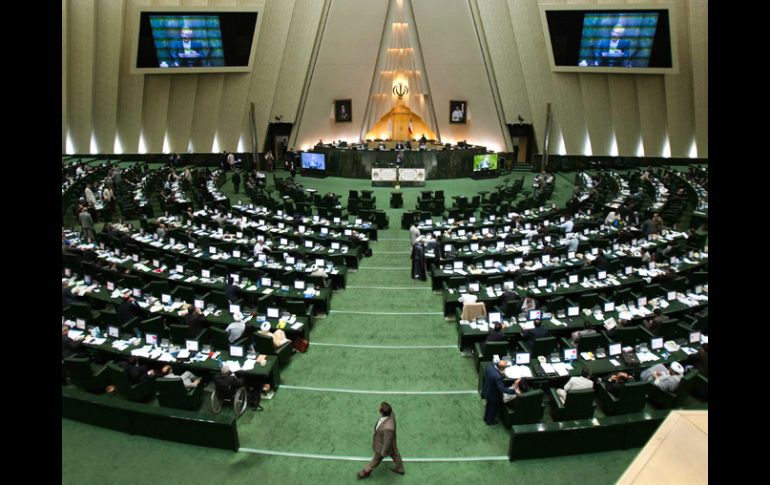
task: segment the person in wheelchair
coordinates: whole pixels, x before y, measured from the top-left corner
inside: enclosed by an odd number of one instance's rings
[[[243,387],[247,388],[248,401],[252,408],[262,412],[263,409],[260,404],[261,397],[259,393],[250,388],[248,388],[243,378],[238,376],[232,372],[228,366],[223,366],[220,373],[214,376],[214,383],[216,395],[222,400],[229,400],[234,398],[238,390]]]

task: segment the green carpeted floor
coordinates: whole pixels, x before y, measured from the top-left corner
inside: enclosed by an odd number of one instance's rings
[[[320,390],[281,388],[261,413],[249,411],[238,421],[242,448],[322,455],[365,457],[371,456],[371,432],[381,400],[392,403],[398,420],[398,445],[404,458],[449,458],[506,456],[509,434],[502,426],[487,427],[482,421],[483,403],[476,392],[477,378],[473,361],[458,352],[455,323],[443,319],[441,297],[430,290],[430,283],[410,279],[408,232],[399,228],[402,213],[415,207],[420,190],[444,190],[448,201],[455,195],[473,195],[480,190],[492,190],[502,179],[429,181],[424,188],[404,188],[404,209],[388,209],[390,188],[374,188],[378,208],[387,210],[391,228],[379,231],[379,241],[372,243],[374,255],[361,261],[359,272],[349,274],[347,290],[333,294],[330,316],[318,322],[312,333],[310,351],[296,356],[282,373],[282,384]],[[242,451],[234,453],[138,437],[62,420],[62,483],[280,483],[352,483],[363,462],[260,455]],[[391,483],[450,483],[525,480],[553,484],[582,482],[595,484],[614,483],[639,450],[629,450],[561,458],[518,461],[424,462],[406,463],[407,475],[403,477],[390,473],[386,462],[369,480]],[[341,194],[346,202],[349,189],[369,189],[369,181],[334,178],[320,179],[297,177],[305,187]],[[552,202],[562,207],[572,192],[573,173],[558,177]],[[405,346],[454,346],[449,348],[414,349],[362,348],[323,346],[316,343],[354,345]],[[391,394],[395,391],[475,391],[463,394]],[[229,181],[223,190],[234,202],[246,196],[233,194]],[[371,315],[348,312],[414,313],[410,315]],[[340,392],[336,390],[384,391],[376,394]],[[524,188],[530,190],[533,174],[525,174]]]

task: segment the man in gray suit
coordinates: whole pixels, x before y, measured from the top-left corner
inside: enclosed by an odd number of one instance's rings
[[[84,236],[89,242],[93,242],[95,239],[94,226],[94,222],[92,217],[89,212],[84,208],[80,213],[78,217],[79,221],[81,225]]]
[[[379,409],[381,416],[374,428],[373,445],[374,457],[370,463],[362,470],[358,472],[357,477],[361,479],[369,477],[374,469],[379,465],[385,456],[391,456],[396,466],[390,470],[403,476],[405,472],[402,459],[397,447],[396,438],[396,423],[392,408],[387,402],[382,402]]]

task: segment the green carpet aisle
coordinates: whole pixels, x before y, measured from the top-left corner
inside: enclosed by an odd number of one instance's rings
[[[234,453],[135,437],[63,420],[63,483],[203,483],[225,480],[230,483],[354,483],[363,462],[328,460],[255,454],[248,449],[341,457],[371,457],[371,429],[376,420],[379,403],[386,399],[394,408],[398,421],[398,444],[404,459],[431,458],[505,457],[510,434],[501,426],[488,427],[482,422],[483,404],[476,391],[477,379],[472,358],[463,357],[458,350],[455,323],[443,319],[441,295],[430,290],[430,282],[410,279],[409,233],[399,227],[402,211],[414,208],[419,190],[444,190],[450,204],[452,195],[470,195],[502,183],[501,179],[432,181],[424,188],[404,189],[404,209],[388,209],[390,188],[376,188],[377,207],[388,212],[391,228],[379,231],[379,241],[372,243],[373,256],[362,260],[358,271],[349,275],[346,290],[333,294],[329,317],[318,321],[312,332],[309,352],[296,355],[282,373],[282,387],[271,401],[264,401],[265,413],[246,412],[238,424],[242,452]],[[385,462],[369,481],[388,483],[456,483],[521,479],[552,484],[567,483],[614,483],[639,450],[629,450],[581,456],[513,462],[504,461],[406,462],[407,476],[401,477],[387,471],[391,463]],[[368,181],[331,178],[321,180],[297,177],[305,187],[342,194],[345,203],[349,189],[370,189]],[[562,206],[571,193],[573,174],[558,178],[553,202]],[[229,181],[223,191],[236,201],[244,196],[233,195]],[[524,188],[530,190],[533,174],[526,174]],[[101,464],[83,471],[84,462]]]

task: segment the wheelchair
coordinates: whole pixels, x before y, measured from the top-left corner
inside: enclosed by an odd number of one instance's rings
[[[229,395],[226,396],[217,391],[216,387],[211,394],[210,401],[211,410],[215,415],[222,411],[223,404],[232,403],[236,417],[240,417],[245,411],[248,405],[248,392],[246,386],[240,386],[233,392],[229,392]]]

